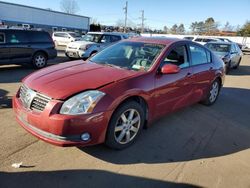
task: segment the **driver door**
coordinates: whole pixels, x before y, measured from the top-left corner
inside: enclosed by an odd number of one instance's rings
[[[155,93],[154,97],[155,101],[156,109],[155,115],[158,117],[174,111],[180,108],[188,105],[192,103],[193,80],[192,77],[192,68],[190,65],[187,48],[188,47],[184,44],[173,47],[170,51],[165,57],[161,63],[160,70],[163,65],[168,64],[174,64],[180,67],[180,72],[173,74],[167,74],[157,73],[155,80]]]

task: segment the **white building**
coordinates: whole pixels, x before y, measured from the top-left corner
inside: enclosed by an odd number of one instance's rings
[[[20,26],[30,28],[41,28],[50,32],[55,31],[73,31],[81,33],[82,32],[88,32],[90,23],[90,18],[85,16],[76,15],[55,11],[44,9],[33,7],[22,5],[10,3],[0,1],[0,23],[10,26]]]

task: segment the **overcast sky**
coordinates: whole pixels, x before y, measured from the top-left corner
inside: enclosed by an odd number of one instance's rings
[[[248,20],[250,20],[250,0],[240,0],[236,1],[226,0],[202,0],[204,1],[192,0],[187,1],[181,0],[128,0],[128,16],[129,22],[136,24],[140,24],[141,20],[139,18],[142,10],[145,11],[146,24],[152,28],[163,29],[163,25],[170,27],[174,24],[178,24],[183,23],[188,30],[191,23],[195,21],[204,21],[207,17],[212,17],[223,26],[228,20],[232,26],[243,25]],[[114,25],[120,19],[124,19],[124,15],[123,8],[125,5],[126,0],[77,0],[79,7],[78,14],[91,17],[93,18],[102,24],[109,25]],[[1,0],[3,1],[42,8],[50,8],[54,10],[60,11],[60,0]]]

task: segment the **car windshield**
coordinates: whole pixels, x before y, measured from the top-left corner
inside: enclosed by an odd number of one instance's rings
[[[70,33],[68,34],[74,38],[81,37],[81,35],[77,33]]]
[[[90,61],[99,64],[101,64],[114,67],[137,71],[146,71],[150,69],[159,55],[162,51],[165,46],[160,44],[156,44],[139,42],[131,42],[127,41],[125,42],[121,42],[111,46],[105,49],[90,59]]]
[[[206,46],[211,50],[217,52],[221,52],[225,53],[226,52],[230,52],[230,45],[228,44],[207,44]]]
[[[86,34],[82,39],[82,40],[91,42],[95,42],[98,43],[99,42],[101,37],[102,37],[102,34]]]

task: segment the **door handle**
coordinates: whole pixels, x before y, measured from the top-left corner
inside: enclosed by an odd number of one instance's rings
[[[186,76],[187,77],[189,77],[193,74],[189,72],[188,72]]]
[[[210,67],[209,70],[213,70],[213,67]]]

